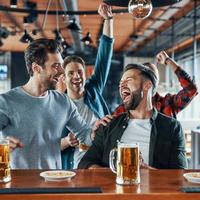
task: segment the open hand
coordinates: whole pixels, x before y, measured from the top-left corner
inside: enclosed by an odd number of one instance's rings
[[[113,120],[113,116],[111,115],[107,115],[102,118],[98,120],[97,119],[92,130],[92,135],[91,133],[92,140],[93,140],[96,134],[96,130],[98,129],[100,125],[107,126],[108,123],[111,122],[112,118]]]
[[[111,19],[113,16],[112,9],[113,8],[105,3],[101,3],[98,9],[98,11],[99,15],[100,15],[105,19]]]

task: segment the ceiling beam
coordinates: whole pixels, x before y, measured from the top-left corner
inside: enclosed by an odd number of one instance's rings
[[[182,41],[174,46],[174,47],[167,49],[167,52],[170,53],[174,52],[178,52],[191,46],[192,46],[192,45],[194,41],[194,37],[192,37],[187,39],[183,41]],[[197,41],[200,41],[200,34],[197,34],[195,37],[196,42]]]
[[[144,37],[144,32],[147,28],[148,30],[154,22],[148,18],[146,19],[148,20],[144,20],[139,23],[138,24],[135,28],[135,30],[133,30],[133,35],[134,33],[137,37],[138,35],[138,39],[141,38],[142,35],[143,39],[147,38],[146,37],[145,35]],[[121,47],[122,50],[128,51],[128,52],[132,50],[132,44],[136,42],[136,40],[134,40],[130,43],[130,38],[127,38],[127,39],[126,43],[124,43]],[[164,12],[163,8],[162,10],[158,9],[160,10],[155,10],[153,14],[153,18],[159,18]],[[130,44],[129,45],[124,45],[126,44]],[[135,18],[134,20],[136,20]]]
[[[38,30],[39,33],[40,31],[40,33],[43,38],[47,38],[47,35],[45,34],[43,29],[41,25],[38,21],[38,18],[35,22],[34,20],[34,24],[36,28],[36,34]],[[26,7],[25,2],[23,2],[24,7]]]
[[[162,19],[169,19],[166,21],[156,21],[149,27],[152,28],[159,30],[157,31],[149,30],[145,30],[145,32],[143,34],[147,36],[145,39],[138,38],[138,41],[136,41],[132,49],[132,52],[137,52],[142,48],[144,48],[146,44],[155,38],[162,32],[171,26],[172,17],[176,22],[178,20],[194,8],[191,5],[191,4],[190,0],[186,0],[188,1],[180,2],[179,5],[182,6],[182,9],[177,11],[178,10],[171,10],[170,6],[164,13],[163,12]]]
[[[58,10],[58,15],[65,15],[63,14],[72,15],[98,15],[98,11],[96,10],[86,10],[82,11],[76,10],[69,10],[65,9],[67,10]],[[0,11],[14,12],[17,13],[30,13],[30,9],[24,8],[13,8],[6,6],[0,5]],[[126,9],[113,9],[113,13],[128,13],[128,10]],[[46,12],[46,10],[37,9],[36,12],[38,14],[44,15]],[[57,11],[55,10],[49,10],[48,13],[48,15],[56,15],[57,13]],[[61,1],[65,1],[67,0],[63,0]]]
[[[16,19],[13,15],[6,10],[4,10],[3,13],[6,18],[15,26],[21,31],[23,31],[23,27]],[[4,4],[2,2],[2,1],[0,1],[0,5]]]

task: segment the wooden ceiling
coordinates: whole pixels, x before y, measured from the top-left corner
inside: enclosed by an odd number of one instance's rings
[[[114,33],[115,41],[114,50],[117,52],[126,52],[132,50],[130,49],[137,50],[140,48],[145,48],[145,44],[149,41],[153,40],[156,36],[155,31],[144,37],[145,30],[152,28],[151,27],[158,19],[163,17],[167,12],[169,17],[177,20],[185,15],[189,12],[194,8],[194,1],[187,0],[183,0],[179,3],[172,6],[175,8],[170,8],[169,6],[160,8],[153,9],[153,11],[149,18],[141,20],[134,20],[130,13],[119,13],[115,14],[114,19]],[[17,34],[15,35],[11,35],[6,39],[2,39],[4,45],[0,47],[0,51],[24,51],[27,45],[19,41],[19,40],[23,34],[23,30],[26,29],[31,35],[34,39],[42,37],[55,38],[53,31],[58,26],[56,22],[56,15],[47,15],[46,23],[44,23],[44,14],[39,14],[36,23],[25,25],[23,23],[23,19],[25,15],[26,17],[28,13],[6,12],[0,11],[0,18],[1,26],[7,27],[8,30]],[[89,31],[91,35],[94,42],[92,45],[96,47],[99,34],[102,29],[102,18],[98,15],[79,15],[80,23],[82,30],[82,38]],[[74,44],[74,41],[72,32],[66,28],[66,27],[69,22],[69,16],[59,15],[59,27],[64,38],[69,44]],[[64,0],[67,1],[77,1],[77,7],[79,11],[97,10],[101,0]],[[63,0],[52,0],[49,7],[49,10],[63,10]],[[47,10],[49,0],[30,0],[33,2],[37,3],[37,10]],[[170,20],[163,20],[156,32],[157,33],[166,29],[171,25]],[[0,0],[0,5],[10,7],[10,1],[6,0]],[[23,0],[18,0],[17,8],[25,8]],[[37,29],[43,30],[36,35],[32,35],[32,30]],[[134,37],[138,36],[136,41],[130,38],[131,34]],[[171,15],[169,15],[169,9],[173,11]],[[123,9],[118,7],[113,7],[113,9]],[[134,45],[134,48],[131,47]]]

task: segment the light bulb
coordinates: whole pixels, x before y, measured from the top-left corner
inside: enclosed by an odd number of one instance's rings
[[[85,45],[89,45],[90,43],[90,41],[85,41]]]
[[[143,19],[147,17],[151,14],[152,10],[152,5],[151,0],[130,0],[128,7],[129,13],[131,13],[135,19],[136,18]]]

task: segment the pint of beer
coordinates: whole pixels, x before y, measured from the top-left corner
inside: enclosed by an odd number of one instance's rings
[[[125,185],[129,185],[136,184],[140,183],[139,161],[139,145],[135,143],[136,144],[132,144],[122,143],[118,142],[118,146],[117,149],[113,149],[110,153],[110,167],[113,172],[117,174],[116,181],[117,184]],[[116,162],[113,161],[116,160]]]
[[[0,139],[0,182],[7,182],[11,180],[10,165],[10,156],[9,141],[6,139]]]

